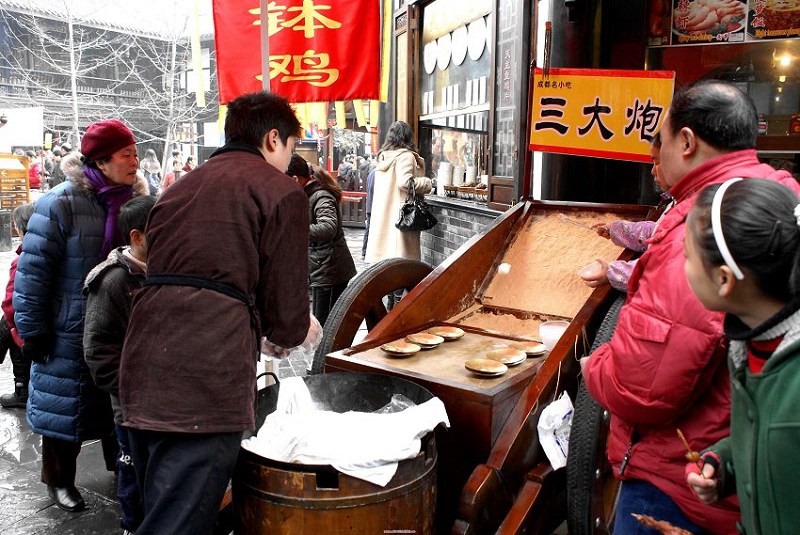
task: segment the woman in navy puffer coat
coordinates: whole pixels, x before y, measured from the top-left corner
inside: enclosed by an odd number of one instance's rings
[[[120,205],[133,196],[135,183],[140,193],[147,193],[146,183],[136,175],[138,163],[134,138],[130,130],[118,121],[102,121],[89,126],[80,147],[85,156],[74,152],[62,160],[61,167],[68,179],[41,197],[29,222],[18,265],[13,300],[17,328],[24,342],[22,351],[33,360],[26,417],[32,430],[42,435],[42,478],[57,506],[68,511],[78,511],[86,506],[75,486],[76,460],[83,440],[102,438],[107,467],[113,470],[116,453],[113,435],[114,423],[108,396],[95,387],[83,356],[82,342],[85,302],[82,292],[84,278],[91,269],[106,257],[110,250],[123,242],[117,234],[116,221]]]

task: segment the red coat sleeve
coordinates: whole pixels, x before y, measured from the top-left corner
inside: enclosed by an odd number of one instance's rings
[[[12,301],[14,287],[14,283],[19,255],[17,255],[12,261],[9,272],[9,277],[6,289],[6,294],[1,306],[2,308],[3,314],[10,328],[13,337],[16,344],[21,347],[23,343],[23,341],[19,335],[14,322],[14,311]]]
[[[593,397],[613,414],[633,424],[663,424],[679,419],[711,384],[724,352],[722,345],[722,314],[706,310],[693,294],[684,275],[683,235],[685,227],[679,224],[662,243],[653,244],[635,268],[628,300],[621,310],[618,324],[610,341],[597,349],[588,361],[584,371],[586,386]]]

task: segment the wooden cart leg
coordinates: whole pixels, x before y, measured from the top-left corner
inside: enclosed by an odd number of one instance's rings
[[[510,510],[496,532],[497,535],[506,535],[524,533],[550,533],[557,528],[566,513],[566,507],[564,491],[565,485],[565,469],[554,471],[548,462],[542,462],[526,475],[526,479]]]

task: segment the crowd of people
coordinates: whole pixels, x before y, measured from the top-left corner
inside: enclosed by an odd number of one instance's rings
[[[422,194],[431,190],[423,162],[412,147],[410,126],[400,121],[392,125],[376,165],[364,158],[353,159],[353,173],[344,170],[337,181],[328,172],[293,153],[301,126],[287,100],[269,93],[255,93],[230,102],[226,122],[226,143],[196,170],[191,156],[183,162],[176,150],[163,168],[154,150],[148,148],[140,162],[133,132],[119,120],[104,120],[88,125],[77,152],[65,143],[46,156],[30,153],[31,185],[44,193],[36,202],[16,208],[13,221],[21,242],[11,269],[0,325],[0,339],[13,364],[14,390],[0,399],[3,408],[26,408],[27,424],[42,438],[41,480],[57,506],[70,513],[85,509],[86,503],[76,485],[77,459],[84,441],[100,440],[106,469],[116,472],[121,528],[127,533],[209,533],[232,472],[243,430],[254,428],[255,367],[259,352],[279,356],[319,335],[332,308],[357,271],[342,229],[342,188],[368,189],[377,214],[372,236],[363,246],[371,261],[397,256],[419,259],[419,232],[400,232],[392,225],[410,183]],[[174,329],[165,317],[184,317],[184,328]]]
[[[28,164],[28,181],[33,200],[38,198],[40,194],[62,183],[66,178],[61,167],[61,161],[72,152],[72,147],[69,143],[65,142],[48,150],[41,149],[37,151],[19,149],[15,149],[14,153],[19,156],[26,156]],[[148,183],[150,195],[158,195],[182,176],[196,167],[194,157],[190,155],[183,159],[179,150],[174,149],[166,160],[166,165],[163,170],[161,162],[154,149],[147,149],[140,161],[140,170]]]
[[[413,143],[411,126],[399,120],[390,126],[374,167],[353,162],[358,182],[345,183],[294,153],[301,126],[287,100],[267,92],[244,95],[229,103],[225,126],[226,142],[200,167],[174,153],[165,177],[153,150],[139,162],[134,135],[116,119],[89,125],[76,152],[70,151],[58,161],[63,178],[35,203],[14,210],[14,226],[22,241],[11,271],[0,323],[0,341],[9,352],[14,374],[14,392],[0,397],[3,408],[26,408],[29,427],[42,437],[41,479],[58,508],[81,511],[86,505],[75,484],[76,462],[84,440],[100,439],[107,469],[117,472],[122,529],[142,534],[210,533],[234,467],[243,432],[255,426],[256,361],[260,352],[280,356],[320,334],[335,303],[357,271],[342,232],[342,190],[351,187],[368,192],[368,227],[362,251],[368,263],[399,257],[420,260],[420,232],[398,230],[393,223],[411,187],[421,196],[431,191],[431,181]],[[799,418],[795,409],[800,329],[800,185],[791,175],[759,162],[756,156],[757,115],[752,101],[736,87],[720,81],[704,81],[677,91],[652,146],[653,177],[665,193],[659,221],[636,224],[622,221],[599,224],[596,232],[643,254],[634,262],[619,265],[602,259],[584,279],[591,287],[609,283],[628,294],[612,338],[580,362],[587,391],[613,415],[606,453],[621,484],[614,533],[636,533],[639,526],[631,514],[644,512],[692,533],[789,533],[797,523],[794,458]],[[679,429],[700,453],[687,464]],[[42,164],[39,177],[56,175]],[[403,295],[388,295],[390,309]],[[166,318],[182,318],[180,328]]]
[[[0,327],[0,339],[8,345],[14,373],[14,392],[2,397],[3,408],[26,408],[27,424],[42,440],[41,479],[57,507],[73,513],[87,506],[75,483],[78,455],[85,440],[100,439],[106,468],[116,472],[122,529],[127,533],[210,533],[239,448],[242,430],[254,428],[255,365],[260,351],[281,356],[322,329],[310,313],[308,264],[309,200],[286,173],[300,126],[287,100],[262,92],[231,101],[226,126],[227,141],[197,173],[192,158],[182,163],[176,153],[169,174],[178,175],[170,186],[153,188],[153,154],[147,154],[140,166],[134,135],[127,126],[116,120],[99,121],[86,128],[79,149],[58,161],[65,180],[49,189],[34,205],[19,206],[14,213],[14,226],[22,241],[11,271]],[[161,319],[164,313],[193,319],[195,326],[174,330]],[[240,180],[242,165],[250,170],[247,180]],[[193,363],[175,369],[175,362]],[[125,337],[134,331],[148,335]],[[198,382],[198,370],[208,381]]]

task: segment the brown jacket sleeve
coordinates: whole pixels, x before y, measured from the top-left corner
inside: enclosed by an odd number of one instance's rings
[[[308,254],[309,234],[308,201],[304,192],[298,188],[279,201],[261,236],[260,250],[274,252],[260,255],[260,278],[257,290],[259,311],[261,316],[262,334],[272,343],[287,348],[296,346],[302,343],[308,331],[310,310],[308,272]]]

